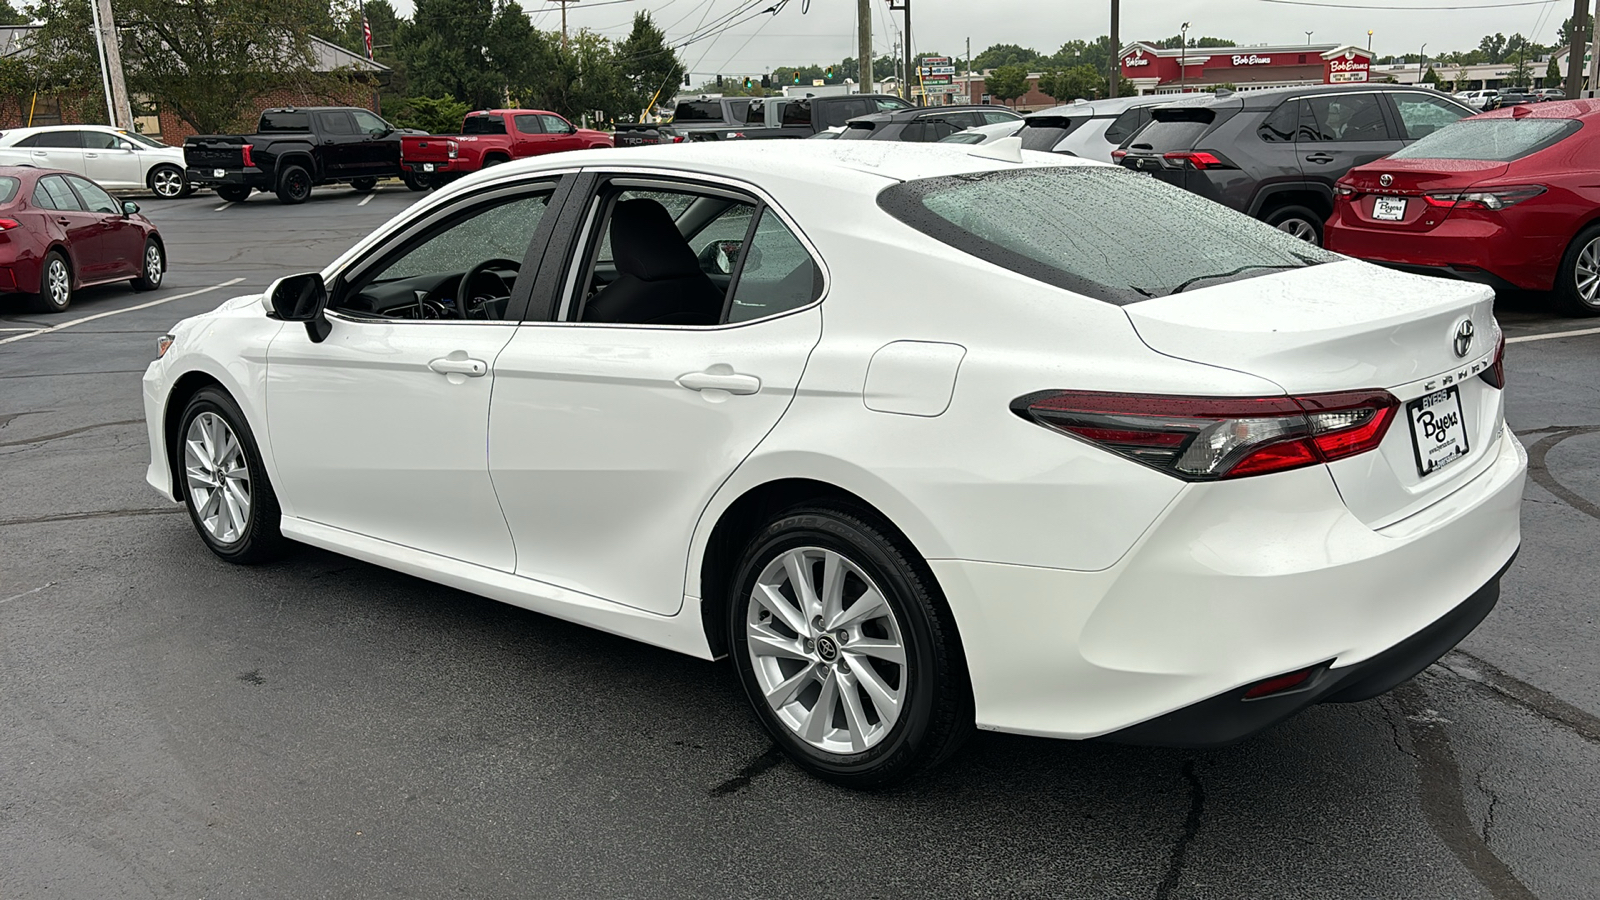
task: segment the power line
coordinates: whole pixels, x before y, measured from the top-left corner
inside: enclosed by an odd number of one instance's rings
[[[1556,2],[1556,0],[1518,0],[1514,2],[1462,5],[1409,6],[1345,4],[1318,2],[1311,0],[1259,0],[1259,2],[1297,6],[1341,9],[1382,10],[1396,12],[1450,10],[1488,9],[1543,5]]]

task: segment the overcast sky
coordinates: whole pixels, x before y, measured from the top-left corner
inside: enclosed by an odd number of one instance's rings
[[[1304,44],[1309,29],[1312,42],[1366,45],[1368,29],[1373,30],[1372,47],[1378,56],[1416,52],[1425,40],[1428,54],[1475,48],[1481,35],[1519,32],[1542,44],[1554,43],[1556,28],[1571,12],[1571,0],[1493,9],[1410,11],[1298,7],[1257,0],[1122,0],[1122,42],[1171,36],[1188,20],[1191,36],[1211,35],[1249,44]],[[1109,0],[914,0],[912,28],[914,48],[961,56],[968,38],[975,53],[994,43],[1014,43],[1051,54],[1067,40],[1090,39],[1108,32]],[[856,0],[811,0],[809,11],[802,15],[802,0],[790,0],[777,16],[762,16],[680,50],[680,55],[695,74],[758,74],[785,64],[834,62],[855,53]],[[569,28],[587,27],[616,39],[626,35],[635,10],[648,9],[674,42],[693,33],[698,22],[711,22],[744,6],[750,0],[633,0],[580,2],[568,7]],[[899,13],[889,13],[887,0],[872,0],[874,52],[885,55],[899,36]],[[1333,3],[1409,7],[1508,2],[1512,0],[1386,0],[1324,0]],[[520,0],[541,29],[560,29],[559,6],[547,0]],[[396,6],[409,15],[411,0],[399,0]],[[752,10],[766,8],[774,0],[759,0]]]

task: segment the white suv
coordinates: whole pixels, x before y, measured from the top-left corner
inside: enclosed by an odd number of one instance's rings
[[[167,146],[147,136],[102,125],[66,125],[11,129],[0,135],[0,165],[24,166],[59,169],[82,175],[107,188],[121,190],[149,189],[160,199],[175,199],[190,194],[182,149]]]

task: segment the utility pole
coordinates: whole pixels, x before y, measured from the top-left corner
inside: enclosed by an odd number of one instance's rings
[[[911,8],[911,0],[902,0],[904,15],[904,64],[907,75],[907,99],[910,99],[912,72]],[[925,93],[922,99],[917,105],[926,105],[926,98]]]
[[[109,69],[107,65],[104,32],[101,26],[100,7],[98,2],[90,2],[97,53],[101,69],[102,79],[108,122],[112,127],[116,127],[115,110],[110,83]]]
[[[1582,63],[1584,44],[1584,35],[1590,31],[1586,0],[1574,0],[1574,10],[1570,26],[1568,67],[1566,93],[1567,99],[1577,99],[1581,95],[1583,71]]]
[[[1111,0],[1110,11],[1110,31],[1109,35],[1111,56],[1111,64],[1108,76],[1108,98],[1117,98],[1119,94],[1120,69],[1121,65],[1120,54],[1120,0]]]
[[[1180,71],[1180,94],[1186,92],[1186,77],[1187,31],[1190,26],[1189,22],[1186,21],[1182,23],[1180,30],[1180,55],[1178,60]]]
[[[1596,18],[1590,20],[1591,31],[1595,31],[1594,40],[1591,46],[1588,84],[1591,92],[1600,86],[1600,31],[1596,31],[1591,27],[1595,21],[1600,21],[1600,0],[1596,0]]]
[[[93,0],[94,21],[102,64],[103,80],[106,84],[108,108],[108,113],[112,126],[133,130],[133,120],[120,53],[120,46],[110,0]]]
[[[860,74],[858,81],[860,85],[859,93],[874,93],[875,84],[873,74],[873,66],[871,24],[871,0],[858,0],[858,62]]]
[[[561,19],[562,47],[563,55],[565,55],[568,45],[567,4],[579,2],[579,0],[548,0],[548,2],[552,2],[560,4],[561,8]]]

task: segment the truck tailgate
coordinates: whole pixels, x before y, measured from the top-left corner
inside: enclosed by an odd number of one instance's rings
[[[193,168],[212,168],[241,169],[245,167],[243,149],[245,142],[243,138],[235,136],[207,136],[190,138],[186,141],[183,148],[187,166]]]
[[[401,160],[406,163],[446,163],[451,160],[450,147],[451,137],[434,135],[420,136],[406,135],[401,137]]]

